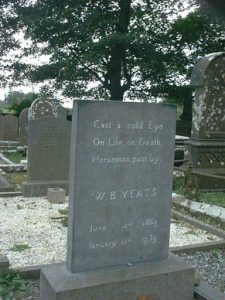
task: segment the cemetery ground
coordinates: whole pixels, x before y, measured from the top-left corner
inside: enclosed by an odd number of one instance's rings
[[[9,281],[9,289],[12,285],[15,289],[14,296],[15,299],[39,299],[39,275],[40,265],[62,262],[65,261],[66,251],[67,219],[68,197],[65,204],[59,204],[49,203],[45,197],[39,197],[25,198],[20,194],[22,182],[26,180],[26,171],[19,169],[11,169],[10,172],[6,171],[1,172],[13,186],[13,190],[9,193],[17,193],[15,197],[7,196],[4,192],[4,197],[0,195],[0,209],[1,213],[0,224],[0,256],[7,256],[9,260],[11,270],[20,271],[5,279]],[[186,207],[179,206],[177,201],[174,201],[171,221],[170,250],[184,259],[195,267],[196,277],[196,285],[200,280],[204,280],[225,294],[225,288],[224,272],[225,264],[225,222],[219,218],[212,217],[212,216],[191,211]],[[201,193],[198,197],[198,201],[209,204],[224,207],[224,193]],[[174,176],[174,192],[180,195],[183,193],[184,178]],[[18,152],[2,153],[17,166],[22,157]],[[207,226],[198,226],[203,223]],[[189,218],[193,221],[188,223]]]

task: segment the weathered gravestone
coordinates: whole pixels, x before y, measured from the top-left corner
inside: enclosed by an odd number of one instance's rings
[[[201,58],[194,67],[191,79],[191,85],[196,86],[193,108],[192,130],[191,139],[186,144],[190,154],[190,158],[194,168],[200,171],[207,172],[211,174],[225,175],[224,167],[225,165],[225,53],[214,53]],[[199,189],[225,188],[225,181],[216,179],[198,176]]]
[[[58,100],[51,98],[46,98],[40,97],[42,98],[37,98],[32,104],[29,110],[28,116],[29,120],[38,119],[48,116],[49,117],[56,117],[66,119],[67,115],[67,111],[61,106]]]
[[[9,114],[4,116],[2,115],[0,115],[0,141],[17,141],[18,137],[18,121],[17,117]]]
[[[41,113],[35,110],[35,114],[32,114],[33,108],[31,105],[31,117],[28,123],[28,154],[27,177],[27,181],[23,186],[23,193],[25,197],[47,195],[47,190],[49,187],[62,188],[68,192],[69,164],[70,142],[70,136],[71,122],[67,121],[66,118],[58,117],[57,112],[56,115],[51,114],[50,107],[57,111],[57,105],[56,109],[54,105],[48,98],[46,101],[42,100]],[[43,108],[47,106],[50,115],[45,115]]]
[[[94,300],[135,300],[142,296],[150,297],[160,300],[170,299],[177,300],[190,300],[193,294],[193,270],[174,256],[168,256],[173,163],[175,127],[175,107],[167,105],[89,101],[74,101],[71,147],[70,170],[70,194],[67,254],[67,265],[52,265],[43,269],[41,276],[41,300],[61,299]]]
[[[29,108],[25,108],[20,114],[19,119],[19,139],[20,145],[27,145],[28,143],[28,116]]]

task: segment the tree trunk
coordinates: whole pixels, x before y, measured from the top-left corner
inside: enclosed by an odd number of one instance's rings
[[[110,100],[123,101],[123,97],[126,90],[122,83],[122,69],[126,64],[126,52],[127,46],[123,40],[121,43],[120,38],[112,44],[111,53],[111,58],[108,65],[107,76],[109,80],[109,84]],[[120,9],[118,22],[116,25],[117,32],[119,35],[128,33],[128,27],[130,22],[131,8],[131,0],[120,0],[119,5]]]
[[[180,117],[181,120],[186,121],[191,121],[192,119],[192,106],[193,102],[192,91],[190,90],[188,90],[186,95],[184,97],[183,108],[183,112],[181,116]]]

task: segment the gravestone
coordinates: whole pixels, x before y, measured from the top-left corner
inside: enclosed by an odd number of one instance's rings
[[[219,53],[212,53],[200,59],[194,67],[191,79],[191,85],[197,88],[196,89],[194,98],[193,111],[192,128],[191,139],[186,143],[190,156],[193,167],[199,171],[207,172],[211,174],[221,175],[225,175],[224,169],[225,163],[225,53],[221,52]],[[225,188],[225,181],[216,179],[199,176],[199,189],[217,189]]]
[[[20,145],[24,145],[23,146],[28,144],[28,114],[29,108],[25,108],[20,114],[19,119],[19,139]]]
[[[31,113],[28,123],[28,153],[27,176],[27,181],[23,186],[23,195],[26,197],[47,195],[47,189],[51,187],[54,188],[64,188],[68,194],[69,163],[70,143],[70,135],[71,123],[64,118],[57,116],[57,107],[47,98],[46,103],[43,99],[39,108],[41,111],[39,112],[36,105],[37,104],[34,100],[35,112],[33,115],[33,104],[30,109]],[[47,106],[49,115],[45,114],[43,108]],[[56,111],[56,114],[52,114],[50,110],[51,106],[52,111]]]
[[[9,182],[4,176],[0,174],[0,192],[9,192],[14,190],[14,186],[10,183]]]
[[[32,104],[29,110],[28,116],[29,120],[38,119],[47,116],[52,117],[56,117],[66,119],[67,115],[67,111],[61,106],[59,101],[55,99],[51,98],[47,98],[41,97],[42,98],[37,98]]]
[[[18,137],[18,118],[10,114],[7,115],[3,116],[4,115],[0,115],[0,141],[17,141]]]
[[[161,299],[185,300],[190,299],[193,294],[193,269],[173,256],[168,256],[173,164],[176,111],[174,106],[168,105],[91,101],[74,101],[70,165],[70,195],[67,252],[67,265],[53,265],[43,269],[41,275],[41,300],[61,299],[110,300],[116,299],[135,300],[145,295],[154,299]]]

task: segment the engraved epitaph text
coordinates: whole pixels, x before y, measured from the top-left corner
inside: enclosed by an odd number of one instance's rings
[[[173,106],[165,105],[129,103],[81,101],[74,101],[71,157],[69,226],[68,231],[68,250],[67,265],[72,272],[76,272],[121,264],[131,264],[136,262],[162,258],[166,258],[168,254],[170,213],[174,144],[175,118],[175,110]]]

